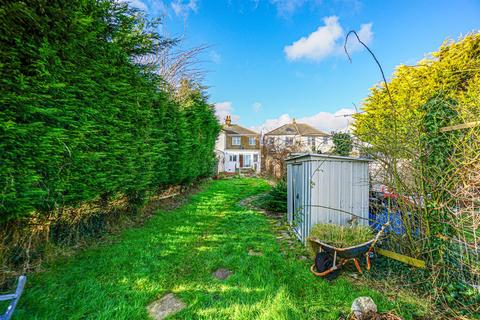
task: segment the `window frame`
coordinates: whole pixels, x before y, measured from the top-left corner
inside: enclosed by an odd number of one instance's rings
[[[288,146],[293,146],[294,142],[294,138],[292,137],[288,137],[288,135],[285,139],[285,145]]]
[[[232,136],[232,141],[231,139],[232,146],[240,146],[241,144],[241,137],[239,136]],[[234,143],[237,141],[238,138],[238,143]]]
[[[249,136],[248,141],[249,146],[256,146],[256,137],[250,137]],[[252,142],[253,139],[253,144]]]

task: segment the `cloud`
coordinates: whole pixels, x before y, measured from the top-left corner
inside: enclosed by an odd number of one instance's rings
[[[263,105],[259,102],[254,102],[252,106],[254,112],[258,113],[260,110],[261,112],[262,106]]]
[[[283,16],[288,16],[292,15],[295,11],[303,6],[308,0],[270,0],[270,3],[276,6],[278,15]]]
[[[233,102],[227,101],[223,102],[219,102],[214,104],[215,112],[215,114],[220,123],[224,123],[225,119],[227,115],[230,115],[233,123],[237,123],[239,119],[239,116],[233,114],[234,110],[232,103]]]
[[[210,53],[210,58],[212,62],[216,64],[220,64],[221,62],[221,56],[217,51],[213,50]]]
[[[128,3],[130,7],[132,7],[141,10],[145,12],[148,12],[148,7],[143,1],[139,0],[123,0],[119,2],[121,2]]]
[[[343,47],[343,40],[345,36],[344,30],[340,24],[337,16],[330,16],[323,19],[325,25],[318,27],[318,29],[307,36],[303,37],[289,45],[284,47],[284,52],[289,60],[296,60],[303,59],[317,61],[324,59],[329,56],[341,54]],[[373,41],[372,23],[368,23],[366,24],[362,24],[359,31],[357,32],[361,40],[367,45]],[[362,48],[360,44],[352,38],[351,43],[349,40],[349,46],[350,52],[361,50]]]
[[[297,119],[295,120],[299,123],[306,123],[314,127],[327,133],[334,131],[344,131],[353,123],[353,119],[350,115],[355,113],[355,109],[343,108],[334,113],[326,112],[320,112],[313,115]],[[292,117],[288,114],[283,114],[277,118],[271,119],[267,119],[262,125],[253,127],[254,130],[267,132],[293,121]]]
[[[166,16],[168,13],[168,9],[164,2],[161,0],[151,0],[151,7],[154,12],[163,16]]]
[[[165,4],[162,0],[149,0],[151,1],[145,0],[117,0],[120,2],[126,3],[131,7],[138,9],[150,14],[155,15],[163,15],[163,16],[167,15],[168,11],[167,7]]]
[[[368,44],[372,42],[373,38],[372,26],[372,22],[367,24],[362,24],[357,32],[358,35],[361,41],[368,45]],[[347,48],[349,52],[353,52],[362,50],[363,46],[357,41],[356,37],[352,37],[351,40],[349,36],[349,42]]]
[[[198,10],[198,5],[197,0],[190,0],[186,1],[182,0],[174,0],[176,1],[172,1],[171,6],[173,10],[177,16],[181,16],[185,18],[188,17],[189,12],[192,11],[196,13]]]
[[[343,30],[338,21],[338,17],[334,16],[323,18],[325,25],[318,27],[318,29],[306,37],[301,38],[290,45],[285,47],[284,51],[288,59],[295,60],[302,58],[306,58],[316,60],[320,60],[335,52],[337,46],[337,42],[343,34]]]

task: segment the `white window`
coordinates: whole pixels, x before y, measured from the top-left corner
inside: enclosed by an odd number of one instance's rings
[[[236,162],[237,160],[237,155],[231,155],[230,154],[229,159],[231,162]]]
[[[254,162],[258,162],[258,154],[254,154],[253,156],[253,160]]]
[[[251,162],[251,155],[244,155],[244,167],[251,167],[252,163]]]
[[[328,143],[328,136],[324,136],[323,139],[323,143],[326,144]]]
[[[293,137],[286,137],[285,140],[285,145],[289,146],[293,145]]]
[[[315,146],[316,142],[315,137],[313,137],[309,136],[308,139],[308,145],[313,146]]]
[[[235,137],[232,137],[232,145],[236,145],[237,146],[241,144],[241,137],[237,136],[233,136]]]
[[[273,145],[274,143],[274,138],[268,138],[268,144]]]
[[[254,137],[249,137],[249,145],[252,146],[256,145],[256,138]]]

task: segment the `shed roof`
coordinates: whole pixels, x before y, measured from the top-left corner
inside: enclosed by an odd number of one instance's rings
[[[223,125],[222,130],[223,130],[228,134],[248,135],[258,135],[260,134],[254,131],[243,127],[236,124],[232,124],[230,125]]]
[[[294,120],[292,123],[288,123],[265,134],[266,135],[291,135],[312,136],[328,136],[328,134],[317,129],[307,124],[303,123],[296,123]]]
[[[327,159],[340,160],[353,161],[368,162],[372,161],[371,159],[361,158],[357,158],[344,156],[321,154],[306,153],[304,154],[299,154],[293,155],[285,160],[287,161],[285,162],[293,162],[296,160],[308,160]]]

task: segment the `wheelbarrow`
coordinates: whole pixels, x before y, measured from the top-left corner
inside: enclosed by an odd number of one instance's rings
[[[349,261],[353,261],[358,272],[363,273],[358,260],[362,256],[366,256],[367,270],[370,270],[371,265],[370,256],[373,251],[375,245],[383,233],[385,229],[389,224],[387,221],[373,239],[364,243],[358,245],[345,248],[338,248],[323,242],[314,237],[308,238],[316,252],[315,262],[310,269],[314,275],[324,277],[339,269]]]

